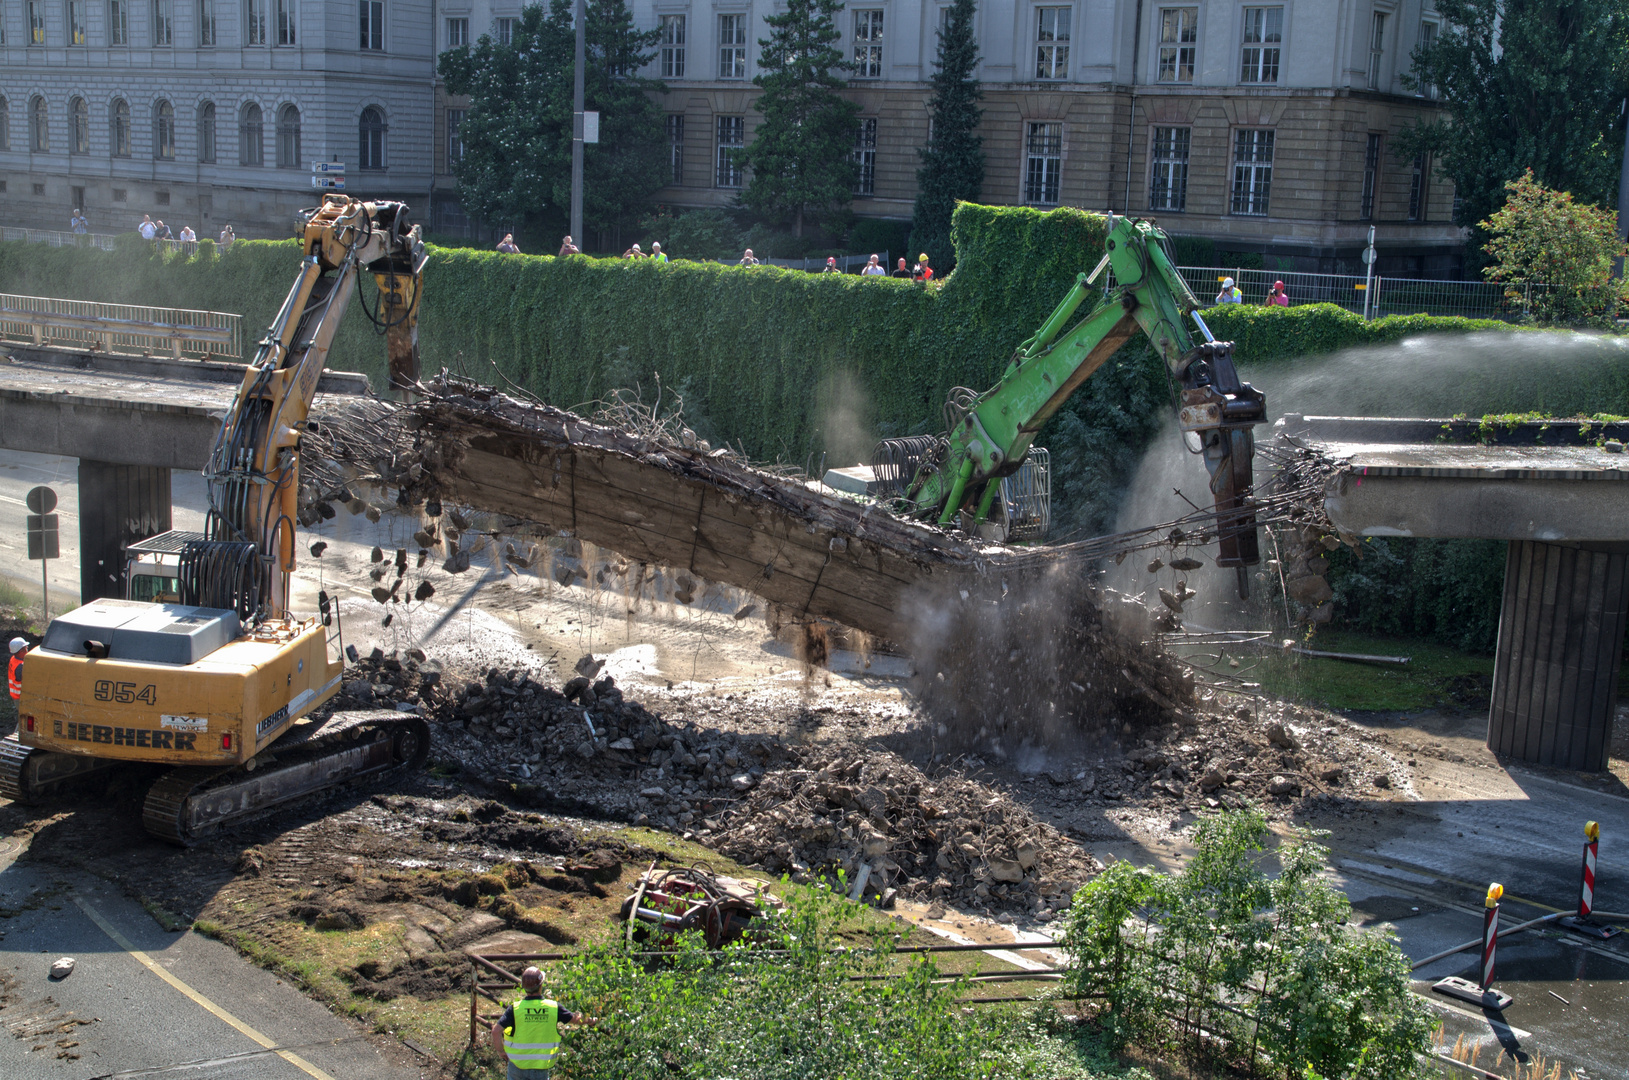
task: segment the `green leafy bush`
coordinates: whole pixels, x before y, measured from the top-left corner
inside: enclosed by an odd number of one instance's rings
[[[1496,644],[1506,558],[1505,541],[1370,537],[1361,540],[1358,554],[1344,547],[1331,554],[1328,579],[1333,589],[1337,616],[1345,627],[1370,633],[1426,638],[1470,652],[1489,654]]]
[[[1166,1043],[1196,1063],[1245,1065],[1249,1072],[1295,1079],[1310,1068],[1326,1078],[1389,1080],[1428,1075],[1422,1060],[1434,1023],[1410,990],[1407,961],[1392,939],[1349,926],[1349,902],[1327,882],[1327,852],[1305,833],[1278,848],[1279,874],[1270,878],[1260,865],[1269,831],[1262,813],[1250,809],[1207,818],[1196,827],[1194,856],[1181,874],[1164,874],[1116,863],[1078,892],[1062,938],[1071,960],[1070,992],[1104,999],[1101,1028],[1120,1042],[1136,1039],[1146,1050]]]

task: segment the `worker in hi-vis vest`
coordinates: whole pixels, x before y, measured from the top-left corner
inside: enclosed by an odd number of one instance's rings
[[[547,1080],[559,1056],[560,1046],[559,1027],[564,1024],[593,1023],[591,1019],[563,1008],[543,996],[541,971],[535,967],[527,967],[521,977],[521,996],[510,1005],[491,1029],[491,1045],[506,1062],[508,1080]]]
[[[21,675],[28,643],[24,638],[18,637],[11,640],[10,645],[10,655],[8,665],[8,688],[10,696],[14,701],[21,697]]]

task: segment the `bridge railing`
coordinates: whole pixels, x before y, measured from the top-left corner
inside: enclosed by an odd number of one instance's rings
[[[242,360],[241,316],[232,313],[0,294],[0,342],[121,355],[166,356],[176,359]]]
[[[95,247],[110,251],[114,249],[116,237],[112,234],[75,233],[69,231],[49,230],[20,227],[0,226],[0,241],[22,241],[44,243],[50,246],[66,246]]]

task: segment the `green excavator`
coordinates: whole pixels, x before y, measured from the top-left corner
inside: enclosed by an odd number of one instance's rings
[[[1043,535],[1050,515],[1045,451],[1032,445],[1039,431],[1081,385],[1140,328],[1164,361],[1172,382],[1179,424],[1188,449],[1203,456],[1215,508],[1219,566],[1237,567],[1241,596],[1247,588],[1245,567],[1259,562],[1259,545],[1251,496],[1255,425],[1266,420],[1264,395],[1238,379],[1230,343],[1216,341],[1200,316],[1198,302],[1174,266],[1164,234],[1150,222],[1110,215],[1105,255],[1090,273],[1083,273],[1041,327],[1016,350],[997,385],[982,393],[956,387],[945,404],[945,434],[883,440],[873,453],[869,491],[910,516],[1002,541],[1019,541]],[[1114,283],[1104,290],[1094,284],[1109,269]],[[1088,299],[1101,292],[1102,301],[1077,318]]]

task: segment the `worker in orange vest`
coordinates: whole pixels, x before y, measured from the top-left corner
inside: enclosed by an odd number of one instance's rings
[[[28,647],[28,643],[24,638],[18,637],[11,640],[10,645],[10,657],[8,665],[8,688],[11,698],[15,700],[20,698],[22,689],[21,676],[24,660],[24,655]]]

